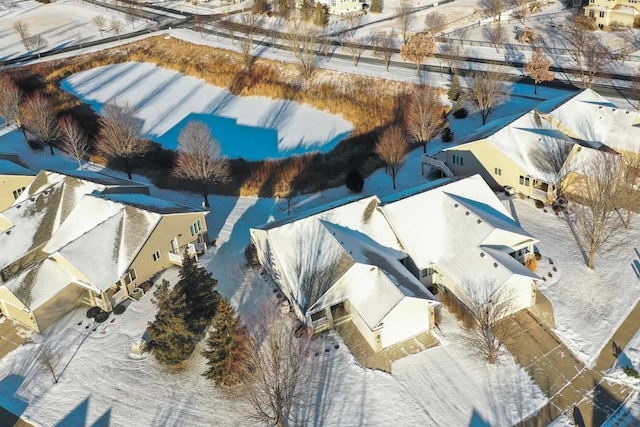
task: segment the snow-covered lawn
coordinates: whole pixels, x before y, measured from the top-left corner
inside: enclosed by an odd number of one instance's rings
[[[636,378],[624,372],[624,368],[630,368],[635,369],[636,373],[640,373],[640,329],[631,339],[625,348],[621,350],[614,365],[607,373],[607,379],[624,383],[633,387],[640,391],[640,377]]]
[[[274,100],[263,97],[238,97],[223,88],[208,85],[205,81],[147,63],[130,62],[101,67],[78,73],[64,80],[61,85],[65,90],[72,92],[99,112],[103,104],[109,101],[127,102],[138,110],[137,117],[144,122],[144,133],[166,147],[176,149],[179,132],[191,120],[204,121],[212,130],[213,134],[221,143],[222,154],[232,158],[242,157],[248,160],[259,160],[269,158],[281,158],[312,151],[329,151],[352,131],[352,125],[340,116],[317,110],[307,105],[285,100]]]
[[[532,200],[522,200],[516,197],[513,201],[517,215],[524,229],[530,232],[541,241],[538,245],[543,258],[538,267],[537,274],[547,279],[539,290],[552,301],[556,320],[556,332],[578,357],[588,364],[592,364],[602,348],[624,320],[640,298],[640,279],[634,269],[634,265],[639,261],[638,246],[640,239],[640,217],[634,215],[631,229],[627,231],[628,239],[627,243],[611,252],[597,257],[594,270],[589,269],[584,261],[582,254],[563,216],[556,216],[550,208],[547,213],[535,207]],[[554,261],[552,266],[547,257]]]
[[[21,21],[28,25],[30,35],[40,35],[48,42],[48,47],[44,50],[76,44],[81,40],[84,43],[102,38],[92,19],[99,15],[105,16],[108,28],[112,18],[119,19],[123,24],[123,32],[135,31],[145,28],[148,24],[147,20],[138,19],[134,22],[133,26],[126,16],[113,11],[95,7],[89,3],[77,2],[70,0],[62,0],[47,4],[42,4],[35,1],[6,1],[7,5],[12,4],[13,6],[4,9],[0,8],[0,59],[7,59],[25,54],[26,51],[18,34],[13,27],[16,21]],[[105,30],[104,37],[114,36],[112,30]]]

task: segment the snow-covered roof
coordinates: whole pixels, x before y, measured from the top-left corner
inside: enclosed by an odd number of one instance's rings
[[[310,271],[318,271],[336,260],[347,258],[349,263],[341,263],[340,275],[308,304],[311,311],[347,298],[373,330],[404,296],[431,300],[436,298],[400,263],[408,254],[420,270],[435,265],[455,279],[463,280],[470,270],[474,275],[492,275],[501,285],[515,275],[536,276],[508,255],[516,248],[535,243],[536,239],[521,228],[479,175],[466,178],[443,179],[386,197],[381,201],[375,196],[346,201],[342,206],[313,212],[307,216],[303,214],[291,222],[269,224],[262,228],[267,234],[269,250],[280,266],[283,279],[292,289],[293,294],[300,303],[301,294],[298,288],[302,266]],[[494,256],[493,251],[504,254]]]
[[[549,157],[561,154],[566,158],[576,145],[601,150],[609,148],[631,151],[640,150],[640,126],[635,124],[638,118],[638,112],[620,109],[592,90],[588,89],[568,98],[565,96],[543,102],[535,109],[522,114],[493,121],[482,127],[468,137],[459,145],[445,150],[458,150],[462,147],[484,139],[535,179],[553,183],[559,178],[558,173],[563,171],[564,167],[550,164]]]
[[[149,188],[145,185],[131,180],[110,176],[96,171],[84,170],[65,170],[60,172],[61,174],[81,179],[87,181],[89,181],[106,186],[127,186],[144,187]]]
[[[32,311],[39,307],[65,288],[72,282],[76,280],[66,269],[53,259],[47,258],[35,264],[30,268],[25,270],[10,280],[4,283],[4,286],[19,300],[28,308]]]
[[[30,176],[34,176],[35,174],[34,172],[12,161],[0,159],[0,175],[13,175]]]
[[[158,198],[143,194],[133,193],[111,193],[109,194],[104,194],[102,197],[109,200],[136,207],[160,214],[182,213],[189,212],[201,212],[204,210],[180,204],[167,200]]]

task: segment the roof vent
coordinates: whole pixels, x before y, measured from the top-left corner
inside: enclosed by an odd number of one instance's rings
[[[467,210],[465,213],[466,216],[469,216],[470,214],[469,210],[468,212]]]
[[[8,235],[12,234],[11,233],[11,230],[7,230],[6,233]]]
[[[480,255],[481,257],[485,257],[485,253],[481,252]]]
[[[499,264],[496,262],[494,262],[493,266],[495,267],[493,268],[498,268]]]
[[[331,235],[335,235],[335,232],[333,231],[331,231]]]
[[[458,202],[457,204],[456,202],[454,205],[455,208],[458,208],[459,206]]]
[[[21,208],[21,205],[16,205],[16,208],[19,209]]]
[[[616,110],[616,108],[612,108],[612,112],[615,112]]]
[[[30,199],[31,202],[34,202],[35,200],[34,196],[33,198],[32,196]]]
[[[352,251],[350,250],[346,251],[349,253],[347,254],[352,254]]]
[[[479,224],[483,223],[482,222],[482,220],[478,219],[477,222]]]
[[[604,108],[600,105],[599,108],[600,109]]]
[[[339,242],[342,246],[343,243],[344,242],[340,240]]]

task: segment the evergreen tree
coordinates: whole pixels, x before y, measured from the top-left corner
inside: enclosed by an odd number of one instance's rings
[[[461,95],[461,89],[459,79],[457,75],[454,75],[448,91],[448,97],[451,102],[457,102]]]
[[[176,285],[174,291],[184,293],[186,305],[185,320],[191,331],[195,334],[202,334],[215,314],[217,305],[219,300],[219,296],[215,289],[217,282],[207,270],[197,266],[196,260],[185,253],[182,266],[180,273],[180,280]]]
[[[249,347],[249,337],[246,327],[242,325],[235,310],[225,299],[221,299],[215,316],[213,320],[212,325],[215,330],[211,332],[207,342],[209,349],[202,353],[208,360],[209,369],[203,374],[206,378],[213,380],[218,385],[231,386],[239,384],[242,380],[242,374],[246,366]]]
[[[373,13],[381,13],[383,10],[383,0],[372,0],[370,6],[370,11]]]
[[[348,189],[354,192],[359,193],[363,190],[364,184],[364,179],[362,175],[358,169],[354,167],[349,173],[346,177],[345,184]]]
[[[314,17],[314,24],[319,27],[325,27],[329,22],[329,10],[327,6],[322,4],[318,2],[316,5]]]
[[[155,320],[149,324],[147,331],[149,335],[148,347],[153,352],[154,356],[159,362],[169,365],[176,365],[187,359],[193,352],[195,348],[195,338],[185,321],[186,303],[184,294],[169,290],[169,281],[163,280],[161,285],[154,293],[158,310]]]

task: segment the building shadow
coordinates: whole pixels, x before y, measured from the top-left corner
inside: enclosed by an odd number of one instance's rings
[[[622,425],[635,426],[640,425],[640,420],[635,417],[619,398],[615,396],[610,392],[601,384],[595,384],[593,392],[593,411],[591,425],[596,426],[600,426],[605,424],[610,425]]]
[[[2,397],[2,405],[0,408],[0,425],[5,426],[12,426],[20,420],[20,415],[24,412],[28,405],[28,403],[20,398],[17,394],[24,381],[24,377],[19,375],[9,375],[1,380],[0,381],[0,394]]]
[[[89,396],[79,404],[56,425],[56,427],[78,427],[86,425],[89,400]]]
[[[469,422],[468,427],[491,427],[491,424],[487,421],[478,413],[476,409],[474,409],[471,415],[471,418]]]

